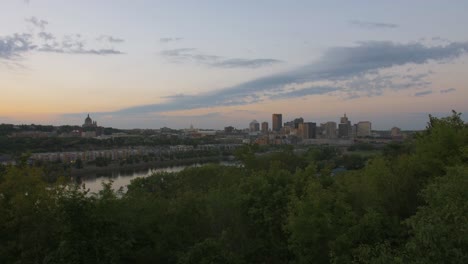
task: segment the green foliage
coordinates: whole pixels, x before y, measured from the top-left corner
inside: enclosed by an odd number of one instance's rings
[[[351,154],[341,155],[340,150],[330,147],[312,147],[303,155],[298,155],[290,148],[271,149],[258,154],[258,146],[247,145],[237,150],[236,155],[243,165],[239,167],[211,165],[187,169],[178,173],[161,173],[133,180],[126,192],[112,190],[112,182],[106,183],[98,194],[89,194],[84,187],[65,183],[61,177],[68,168],[63,163],[51,163],[32,166],[24,162],[17,166],[0,166],[0,263],[455,263],[468,263],[467,189],[468,183],[468,129],[456,112],[450,117],[439,119],[431,117],[428,129],[408,143],[387,146],[383,155],[367,157]],[[346,166],[349,171],[332,176],[330,171],[338,165]],[[142,160],[157,158],[148,156]]]
[[[410,227],[410,237],[405,246],[408,255],[412,263],[468,263],[468,257],[467,253],[468,245],[468,193],[467,189],[468,185],[468,166],[449,168],[447,175],[438,178],[424,189],[421,194],[426,204],[418,210],[416,214],[404,222]]]

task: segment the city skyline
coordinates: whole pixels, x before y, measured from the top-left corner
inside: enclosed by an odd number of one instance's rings
[[[288,3],[283,1],[219,3],[215,1],[182,2],[122,1],[43,1],[5,0],[0,5],[0,123],[29,124],[79,125],[88,112],[105,127],[134,128],[187,127],[191,124],[200,128],[220,129],[226,126],[244,127],[252,120],[271,122],[271,113],[282,113],[283,122],[300,116],[318,124],[337,120],[345,112],[355,122],[371,120],[373,129],[386,130],[395,126],[404,129],[422,129],[426,126],[429,114],[446,117],[452,109],[465,114],[463,118],[467,121],[468,75],[468,40],[465,33],[467,2],[426,1],[377,3],[366,1],[347,2],[299,1]]]

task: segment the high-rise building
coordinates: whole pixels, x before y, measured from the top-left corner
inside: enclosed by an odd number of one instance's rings
[[[305,139],[311,139],[316,138],[316,123],[310,122],[299,123],[299,127],[302,127],[302,129],[300,129],[302,133],[302,138]]]
[[[359,137],[366,137],[371,136],[371,122],[369,121],[361,121],[357,123],[356,136]]]
[[[338,125],[338,137],[343,138],[348,138],[350,135],[350,128],[349,124],[345,123],[342,123]]]
[[[326,122],[324,125],[324,131],[326,138],[336,138],[337,134],[336,132],[337,128],[337,124],[334,122],[333,122],[329,121],[331,122]]]
[[[282,126],[282,114],[273,114],[272,117],[272,130],[278,132],[281,130]]]
[[[343,117],[340,118],[340,123],[338,127],[338,136],[341,138],[348,138],[352,137],[352,128],[351,123],[345,113]]]
[[[343,117],[340,118],[340,123],[342,124],[350,122],[349,121],[347,115],[346,117],[346,112]]]
[[[250,132],[255,132],[259,131],[259,124],[256,120],[252,120],[254,121],[250,122],[249,127]]]
[[[267,133],[268,131],[268,122],[262,122],[261,126],[261,130],[263,133]]]

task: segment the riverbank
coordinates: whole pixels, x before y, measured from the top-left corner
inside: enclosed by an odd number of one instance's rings
[[[217,157],[200,157],[188,159],[178,160],[153,161],[151,162],[142,162],[133,164],[129,164],[121,165],[117,163],[112,163],[105,167],[98,167],[94,165],[88,165],[81,169],[71,168],[71,177],[82,177],[92,176],[98,174],[106,174],[119,171],[146,170],[153,168],[159,168],[177,166],[183,166],[200,163],[211,163],[209,162],[218,163],[224,161],[231,161],[233,160],[227,157],[215,156]]]

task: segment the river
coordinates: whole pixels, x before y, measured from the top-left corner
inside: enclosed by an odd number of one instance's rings
[[[85,188],[89,189],[90,193],[96,193],[102,190],[102,183],[105,182],[113,181],[112,187],[115,191],[122,187],[124,192],[126,192],[127,188],[131,181],[136,178],[147,177],[155,173],[162,172],[179,172],[189,167],[199,167],[205,164],[196,163],[196,164],[181,166],[177,166],[158,168],[152,168],[144,170],[129,170],[111,171],[104,173],[98,173],[92,176],[88,176],[82,179],[82,184],[85,184]],[[221,162],[218,164],[228,166],[234,166],[238,164],[232,162]]]

